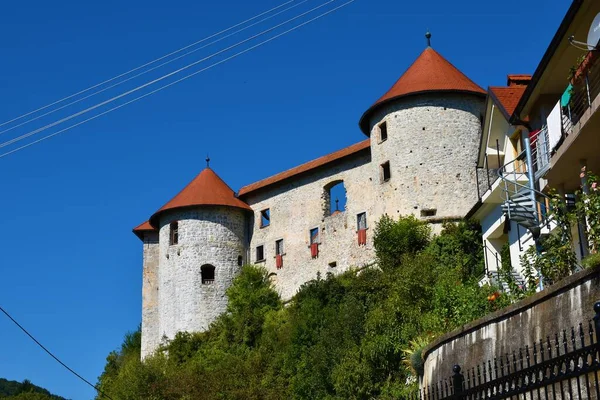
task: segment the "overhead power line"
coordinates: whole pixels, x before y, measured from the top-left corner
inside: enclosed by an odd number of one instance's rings
[[[334,8],[296,26],[235,54],[212,64],[200,70],[185,76],[177,80],[156,89],[150,92],[126,102],[87,119],[27,144],[7,152],[0,154],[0,158],[4,157],[56,136],[62,133],[112,112],[125,106],[138,101],[142,99],[167,88],[190,78],[205,71],[213,68],[246,53],[264,45],[280,37],[290,33],[325,16],[330,14],[356,1],[357,0],[350,0]]]
[[[3,148],[32,136],[70,120],[127,96],[182,72],[188,69],[253,40],[307,15],[338,0],[329,0],[324,3],[263,31],[250,37],[225,48],[199,60],[178,69],[137,87],[90,107],[34,130],[0,144],[0,148]]]
[[[176,57],[161,63],[118,82],[101,89],[95,91],[88,95],[79,98],[66,104],[39,115],[0,131],[1,135],[59,111],[109,90],[132,80],[162,67],[217,43],[271,19],[281,14],[291,10],[309,1],[310,0],[302,0],[302,1],[276,13],[270,15],[254,23],[247,25],[242,28],[199,47],[186,52]],[[114,78],[110,81],[105,81],[108,83],[119,78]],[[144,67],[140,67],[131,71],[136,71]],[[169,57],[165,55],[162,59]],[[127,74],[122,74],[121,77]],[[83,91],[78,94],[83,94]],[[37,110],[42,112],[42,109]],[[91,89],[85,90],[90,91]]]
[[[110,400],[114,400],[112,398],[102,391],[95,385],[94,385],[71,368],[62,361],[50,351],[43,345],[31,334],[9,314],[5,309],[0,306],[0,311],[6,315],[11,321],[43,350],[66,369],[74,375],[85,383],[93,388],[101,395],[105,397]]]
[[[177,54],[197,45],[220,35],[261,17],[268,14],[296,1],[297,0],[289,0],[277,6],[234,25],[226,29],[220,31],[193,43],[179,49],[140,66],[90,87],[68,96],[42,107],[0,124],[1,127],[43,110],[82,94],[127,75],[158,62],[173,55]]]

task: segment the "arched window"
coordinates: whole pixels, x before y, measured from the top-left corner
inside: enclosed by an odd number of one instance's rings
[[[343,180],[338,180],[330,183],[324,187],[323,200],[323,206],[324,214],[327,218],[327,216],[334,215],[345,211],[347,199],[346,195],[346,191]]]
[[[201,267],[201,277],[202,283],[203,285],[214,284],[215,278],[215,269],[214,265],[206,264]]]

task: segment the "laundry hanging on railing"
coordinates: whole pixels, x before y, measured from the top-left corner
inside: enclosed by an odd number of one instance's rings
[[[561,98],[561,99],[560,103],[562,107],[567,107],[569,104],[572,96],[572,92],[573,88],[572,84],[569,84],[567,88],[563,94]]]
[[[551,112],[547,119],[548,132],[549,138],[549,147],[550,151],[554,150],[554,149],[560,141],[562,137],[562,121],[561,102],[559,101],[555,106]]]

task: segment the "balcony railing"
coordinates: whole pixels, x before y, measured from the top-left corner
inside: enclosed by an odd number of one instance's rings
[[[573,76],[572,82],[566,89],[561,102],[563,114],[562,118],[563,126],[563,132],[566,136],[571,133],[574,127],[581,119],[584,114],[591,106],[593,101],[600,93],[600,69],[598,52],[593,51],[588,53],[585,59],[578,67]]]

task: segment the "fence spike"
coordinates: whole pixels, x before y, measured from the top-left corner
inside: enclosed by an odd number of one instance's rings
[[[509,353],[506,353],[506,361],[507,369],[507,373],[509,376],[511,372],[510,363],[510,357]]]
[[[577,349],[576,343],[576,339],[575,330],[573,326],[571,328],[571,341],[572,349],[573,351]]]
[[[594,343],[594,332],[593,327],[592,320],[590,320],[588,321],[589,331],[589,339],[590,343],[588,344],[593,345]]]
[[[538,365],[537,364],[538,362],[537,359],[537,348],[536,343],[534,340],[533,349],[533,354],[534,364]]]
[[[449,391],[448,381],[449,380],[445,379],[444,380],[445,395],[446,397],[450,396],[451,393]]]
[[[530,358],[530,352],[529,347],[527,344],[525,347],[526,357],[527,367],[528,369],[531,365]]]
[[[504,369],[503,357],[501,355],[500,360],[500,369],[502,377],[504,377],[505,376]]]

